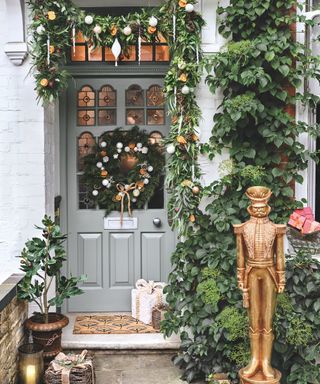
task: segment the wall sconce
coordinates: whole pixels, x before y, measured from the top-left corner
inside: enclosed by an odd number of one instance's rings
[[[30,344],[22,344],[18,349],[19,353],[19,383],[24,384],[40,384],[43,376],[44,367],[43,358],[43,348],[41,345],[28,343]]]

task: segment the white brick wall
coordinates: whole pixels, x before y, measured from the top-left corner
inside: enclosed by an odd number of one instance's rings
[[[18,262],[16,258],[26,240],[36,233],[33,227],[34,223],[39,223],[44,212],[45,202],[44,173],[44,134],[43,125],[44,115],[42,107],[36,104],[33,79],[28,74],[30,67],[30,61],[25,62],[23,66],[18,67],[13,65],[5,54],[3,49],[7,39],[7,34],[14,26],[8,17],[4,0],[0,4],[0,150],[0,283],[9,275],[18,270]]]

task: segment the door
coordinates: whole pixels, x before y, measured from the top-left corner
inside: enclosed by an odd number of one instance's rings
[[[68,312],[131,311],[131,290],[135,285],[136,280],[140,278],[157,281],[166,281],[170,270],[170,257],[175,245],[175,237],[168,224],[166,211],[167,199],[163,186],[163,176],[160,185],[152,199],[144,209],[132,211],[138,225],[126,229],[112,229],[104,225],[105,211],[95,206],[90,197],[91,193],[83,182],[83,158],[89,153],[95,143],[104,132],[113,130],[118,127],[129,130],[134,124],[144,129],[156,140],[168,133],[168,117],[159,96],[162,92],[163,78],[122,77],[117,78],[78,78],[70,82],[68,93],[67,142],[67,186],[68,224],[68,270],[74,275],[86,274],[88,279],[83,285],[84,294],[70,299],[68,305]],[[112,212],[108,217],[120,219],[120,212]]]

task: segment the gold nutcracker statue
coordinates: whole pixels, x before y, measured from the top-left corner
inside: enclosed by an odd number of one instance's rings
[[[251,202],[248,211],[250,215],[250,220],[242,224],[234,225],[234,229],[237,239],[237,272],[238,286],[243,292],[243,306],[248,309],[249,319],[249,333],[251,349],[251,360],[248,366],[239,371],[242,384],[259,384],[264,383],[271,384],[278,384],[282,375],[271,366],[271,359],[274,336],[272,326],[277,294],[284,292],[285,284],[284,237],[286,230],[286,225],[277,225],[271,222],[268,217],[271,209],[268,203],[272,191],[265,187],[256,186],[248,189],[245,193]]]

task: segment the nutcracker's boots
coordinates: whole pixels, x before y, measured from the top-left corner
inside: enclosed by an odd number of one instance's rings
[[[250,338],[251,352],[252,353],[251,360],[248,366],[244,368],[243,373],[244,376],[249,377],[253,376],[257,371],[259,367],[260,359],[260,355],[259,357],[260,351],[260,340],[261,334],[258,332],[252,332],[252,330],[250,330],[249,337]]]
[[[261,357],[262,361],[262,370],[263,374],[266,378],[267,379],[272,379],[275,377],[275,373],[272,367],[271,366],[271,359],[272,351],[274,336],[271,330],[270,332],[266,332],[262,333]]]

